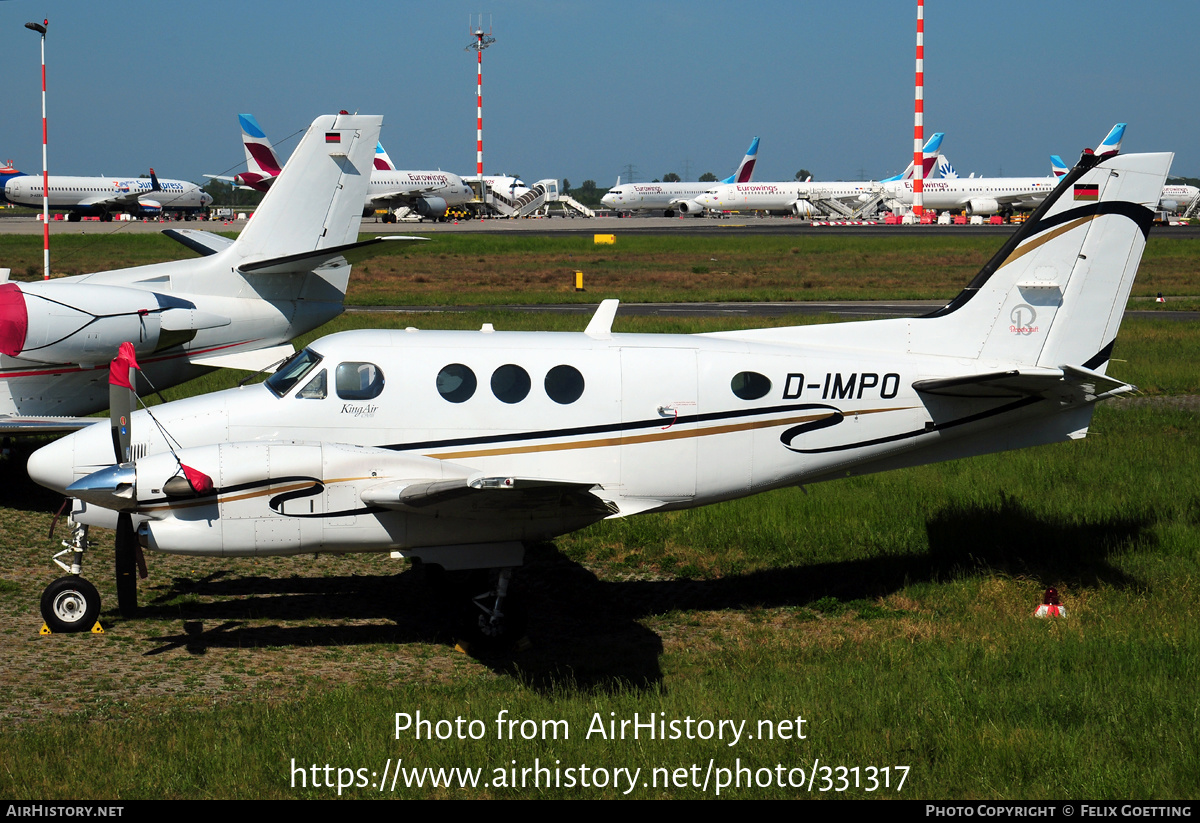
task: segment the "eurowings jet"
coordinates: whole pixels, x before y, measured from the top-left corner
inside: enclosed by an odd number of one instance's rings
[[[149,178],[119,178],[60,176],[48,176],[23,173],[14,169],[10,161],[0,172],[0,201],[29,206],[41,206],[48,182],[49,208],[68,210],[67,220],[78,223],[84,216],[98,216],[102,222],[112,221],[113,214],[126,213],[136,216],[159,216],[166,212],[195,213],[207,208],[212,202],[212,197],[191,182],[176,180],[158,179],[152,168]]]
[[[450,569],[495,569],[495,589],[476,598],[485,635],[503,631],[507,584],[523,557],[523,542],[549,539],[603,519],[701,506],[774,489],[1085,437],[1096,402],[1135,388],[1105,373],[1172,154],[1101,156],[1086,151],[1077,165],[954,300],[928,316],[688,335],[613,333],[616,301],[605,301],[582,333],[404,330],[346,331],[319,339],[289,360],[264,383],[157,406],[153,423],[144,411],[90,427],[36,451],[27,464],[32,479],[74,499],[70,573],[49,585],[42,598],[42,613],[53,631],[87,630],[101,608],[95,587],[81,576],[88,525],[115,526],[119,606],[124,614],[136,609],[136,569],[141,550],[213,557],[383,551]],[[114,394],[127,396],[133,364],[127,358],[111,367]]]
[[[132,341],[151,385],[163,389],[215,368],[229,366],[256,371],[278,362],[294,351],[288,341],[340,314],[349,274],[357,243],[362,203],[381,122],[379,117],[325,116],[314,121],[290,162],[236,241],[203,231],[165,231],[202,257],[42,281],[0,283],[0,434],[74,430],[95,420],[76,417],[108,408],[104,368],[123,341]]]
[[[605,194],[600,200],[604,206],[622,213],[629,212],[662,210],[665,217],[673,217],[675,213],[698,215],[703,213],[704,209],[698,198],[715,184],[703,182],[670,182],[672,183],[619,184]],[[726,184],[748,183],[752,180],[760,137],[754,137],[748,151],[735,173],[721,182]]]
[[[812,201],[819,199],[834,199],[847,204],[863,203],[872,198],[886,181],[874,182],[836,182],[822,183],[809,180],[771,183],[724,183],[720,185],[712,185],[695,199],[698,204],[711,211],[788,211],[800,216],[811,216],[818,211]],[[927,179],[935,167],[944,133],[935,133],[923,148],[923,176]],[[911,179],[915,173],[914,163],[910,163],[903,172],[886,180],[899,181]]]
[[[362,217],[372,216],[378,209],[387,209],[383,222],[396,222],[396,209],[405,209],[423,218],[437,219],[444,217],[449,207],[464,204],[473,199],[473,192],[456,174],[439,171],[409,171],[397,169],[377,140],[369,184],[362,211]],[[280,172],[282,164],[261,127],[251,114],[239,114],[248,171],[230,178],[213,175],[205,176],[231,181],[238,185],[266,192]]]
[[[987,178],[983,177],[947,178],[925,182],[923,186],[923,207],[935,210],[962,210],[971,215],[1010,214],[1016,210],[1031,210],[1041,203],[1059,183],[1059,178],[1053,175],[1049,177],[1017,178]],[[884,184],[891,201],[904,206],[911,206],[913,202],[913,188],[911,180]],[[1118,123],[1110,131],[1095,152],[1101,156],[1118,153],[1127,123]]]

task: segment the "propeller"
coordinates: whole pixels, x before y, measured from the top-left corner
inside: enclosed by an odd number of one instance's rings
[[[109,375],[110,419],[115,460],[119,469],[132,469],[131,420],[136,401],[136,395],[133,384],[135,372],[140,371],[133,343],[125,342],[120,345],[117,357],[111,362]],[[121,616],[132,617],[137,610],[137,580],[135,568],[143,580],[148,574],[144,557],[129,511],[120,511],[118,517],[115,544],[115,568],[118,603]],[[136,498],[136,480],[131,483],[133,493]],[[136,469],[131,473],[136,478]]]

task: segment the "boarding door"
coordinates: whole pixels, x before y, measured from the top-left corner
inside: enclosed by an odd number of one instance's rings
[[[653,348],[622,348],[622,419],[625,426],[621,434],[621,472],[624,495],[634,497],[651,497],[664,500],[688,500],[696,494],[697,448],[695,417],[699,411],[697,404],[697,359],[695,349]]]

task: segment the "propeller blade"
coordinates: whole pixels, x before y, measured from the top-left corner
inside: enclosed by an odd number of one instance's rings
[[[136,396],[134,388],[134,372],[141,369],[137,363],[135,351],[132,343],[126,342],[120,345],[117,357],[111,362],[109,378],[110,416],[115,462],[119,464],[131,462],[131,431],[130,426],[131,416],[136,404]]]
[[[116,583],[119,610],[123,617],[134,617],[137,609],[137,577],[135,573],[139,551],[137,539],[130,514],[123,512],[118,515],[115,545],[115,561]],[[144,558],[141,565],[144,567]]]

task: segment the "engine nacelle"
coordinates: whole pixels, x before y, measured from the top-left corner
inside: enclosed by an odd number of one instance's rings
[[[703,214],[705,210],[705,206],[694,200],[682,201],[672,204],[681,214],[698,215]]]
[[[802,217],[811,217],[815,215],[817,211],[813,205],[807,200],[800,199],[794,202],[791,207],[791,211],[797,216]]]
[[[143,214],[149,216],[155,216],[160,215],[163,211],[163,207],[161,203],[157,201],[149,199],[139,199],[138,204],[139,208],[133,211],[134,214]]]
[[[178,451],[179,461],[213,480],[214,492],[179,495],[179,466],[170,452],[152,455],[136,460],[135,509],[147,518],[137,530],[144,547],[167,553],[216,556],[287,555],[319,551],[381,551],[424,546],[523,539],[525,524],[515,524],[512,536],[490,518],[444,520],[422,514],[420,507],[408,513],[369,503],[371,490],[404,487],[407,482],[422,484],[461,480],[464,484],[474,471],[449,461],[398,454],[391,450],[334,443],[295,441],[258,441],[214,444]]]
[[[197,329],[228,324],[230,319],[197,311],[191,302],[145,290],[106,285],[50,282],[38,283],[0,283],[0,354],[45,363],[71,363],[96,366],[107,364],[115,355],[121,342],[132,341],[138,354],[146,354],[188,341],[194,337]]]
[[[1159,201],[1159,209],[1171,213],[1175,212],[1178,208],[1179,204],[1176,200],[1169,199],[1165,199]]]
[[[423,217],[440,218],[445,216],[448,206],[444,198],[433,196],[425,196],[418,199],[415,204],[415,209],[418,214]]]
[[[996,199],[992,198],[974,198],[967,203],[966,210],[969,215],[989,215],[998,213],[1001,207]]]

